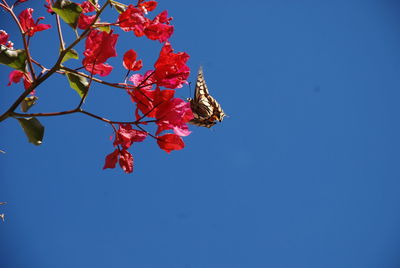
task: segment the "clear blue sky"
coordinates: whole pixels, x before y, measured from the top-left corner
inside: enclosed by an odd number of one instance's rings
[[[176,28],[171,42],[176,50],[191,54],[192,82],[201,63],[210,89],[230,117],[210,130],[192,126],[193,134],[185,138],[186,149],[167,155],[150,139],[134,146],[135,172],[129,176],[118,170],[102,170],[105,155],[113,150],[110,140],[113,131],[103,122],[79,115],[40,119],[46,127],[44,143],[39,147],[29,144],[15,119],[0,123],[1,149],[8,153],[0,155],[0,201],[9,201],[0,211],[6,213],[7,221],[0,225],[0,263],[2,268],[88,268],[130,267],[153,268],[267,268],[398,268],[400,262],[400,2],[393,0],[318,0],[195,1],[172,0],[161,2],[157,11],[168,9]],[[87,110],[112,119],[128,120],[133,117],[132,106],[124,92],[96,85],[91,91],[85,105]],[[61,77],[55,77],[36,92],[41,101],[32,111],[51,112],[73,108],[80,100]],[[149,69],[157,56],[160,44],[132,37],[130,33],[121,35],[118,45],[119,55],[131,48],[136,49]],[[57,40],[52,40],[53,32],[36,33],[32,41],[34,55],[49,66],[55,58]],[[6,87],[9,69],[1,66],[1,112],[22,91],[19,86]],[[55,20],[41,9],[42,1],[31,1],[23,5],[35,7],[34,16],[45,15],[47,22]],[[113,81],[122,81],[125,71],[118,67],[109,78]],[[2,11],[0,28],[11,29],[10,18]],[[189,89],[185,87],[177,91],[179,97],[189,97]],[[21,42],[14,29],[9,31],[17,47]],[[119,65],[118,60],[110,59],[111,65]]]

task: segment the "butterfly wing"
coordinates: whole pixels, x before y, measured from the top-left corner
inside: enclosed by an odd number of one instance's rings
[[[205,81],[202,68],[200,67],[197,77],[195,91],[193,100],[191,102],[191,108],[194,114],[195,119],[204,120],[205,120],[209,119],[212,115],[213,111],[212,106],[210,102],[209,96],[209,92]]]
[[[208,88],[205,81],[202,68],[200,67],[197,77],[194,98],[190,100],[191,107],[194,117],[194,119],[189,122],[194,125],[201,126],[209,128],[216,124],[216,120],[221,122],[225,115],[220,105],[209,93]]]
[[[214,121],[203,120],[197,119],[196,118],[192,120],[188,122],[188,123],[198,126],[205,127],[209,128],[216,124],[216,122]]]
[[[195,90],[194,99],[196,102],[200,100],[201,98],[205,96],[209,96],[209,93],[208,88],[205,81],[202,67],[200,67],[198,72]]]

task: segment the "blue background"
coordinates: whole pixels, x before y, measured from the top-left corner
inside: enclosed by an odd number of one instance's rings
[[[134,174],[126,175],[120,170],[102,170],[105,155],[113,150],[111,142],[112,129],[106,124],[80,114],[40,119],[46,127],[44,143],[38,147],[29,143],[16,120],[9,119],[0,124],[1,149],[8,153],[0,155],[0,200],[9,202],[0,211],[6,213],[6,222],[0,225],[0,266],[5,268],[50,267],[114,267],[219,268],[250,267],[359,268],[377,267],[394,268],[400,266],[400,51],[400,3],[394,0],[323,0],[193,1],[174,0],[161,2],[155,13],[168,9],[176,29],[171,42],[176,50],[190,53],[191,81],[195,80],[197,68],[202,65],[211,92],[230,117],[210,130],[192,126],[193,133],[185,139],[186,149],[167,154],[150,138],[132,148],[135,161]],[[94,84],[84,106],[86,110],[114,120],[129,120],[133,118],[133,106],[124,91]],[[80,100],[62,76],[55,76],[36,91],[41,100],[31,112],[55,112],[74,108]],[[120,57],[128,49],[135,49],[145,64],[144,70],[152,68],[161,44],[116,30],[121,35],[117,47]],[[50,68],[56,58],[58,45],[54,29],[36,34],[31,41],[33,56]],[[22,91],[21,85],[7,86],[9,69],[1,65],[1,113],[5,110]],[[20,37],[6,12],[1,12],[1,27],[9,32],[16,47],[21,47]],[[18,12],[28,6],[35,7],[34,17],[47,16],[44,21],[54,25],[54,18],[43,11],[43,1],[30,1],[17,8]],[[119,57],[108,60],[116,68],[107,80],[123,82],[125,73]],[[186,86],[176,92],[182,99],[191,96]],[[68,42],[74,39],[72,31],[64,25],[64,33]],[[77,67],[79,63],[70,62],[66,65]]]

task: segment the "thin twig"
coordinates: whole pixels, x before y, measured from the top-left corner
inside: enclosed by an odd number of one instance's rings
[[[46,117],[59,116],[77,113],[81,113],[89,116],[107,123],[112,124],[128,124],[137,125],[143,123],[155,122],[158,120],[140,121],[137,120],[133,121],[113,121],[108,119],[89,112],[85,111],[81,109],[71,109],[73,110],[69,110],[60,112],[40,113],[28,113],[30,114],[24,113],[12,112],[11,115],[15,117],[25,117],[23,118],[30,117]]]
[[[158,138],[147,131],[139,125],[136,125],[138,128],[145,132],[150,136],[157,140],[158,140]]]
[[[53,116],[57,116],[71,114],[79,112],[75,109],[71,110],[59,112],[43,113],[35,113],[25,114],[14,112],[11,113],[12,116],[23,117],[44,117],[44,116],[48,117]]]
[[[58,36],[59,38],[61,52],[62,51],[65,49],[65,44],[63,38],[61,26],[60,19],[58,14],[56,14],[56,20]]]
[[[134,86],[123,83],[113,83],[109,82],[93,77],[93,81],[103,84],[113,87],[123,89],[134,89]],[[66,71],[67,72],[73,73],[80,76],[87,78],[90,78],[90,75],[88,75],[82,72],[77,71],[73,69],[63,66],[59,69]]]

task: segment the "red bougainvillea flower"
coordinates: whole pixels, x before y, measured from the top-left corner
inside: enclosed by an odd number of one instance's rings
[[[123,66],[127,69],[133,71],[137,71],[141,69],[142,67],[142,60],[136,61],[137,57],[137,54],[133,49],[129,50],[124,54],[123,61]]]
[[[168,40],[172,35],[175,28],[171,25],[169,25],[169,21],[173,19],[172,18],[168,18],[168,14],[167,11],[163,11],[163,12],[156,16],[151,22],[145,29],[144,32],[147,37],[152,40],[159,40],[160,42],[164,42]]]
[[[118,160],[119,150],[117,149],[116,148],[113,152],[106,156],[105,163],[103,169],[110,168],[114,169]]]
[[[117,56],[115,46],[118,38],[118,34],[113,34],[113,30],[108,33],[103,31],[93,30],[86,39],[84,55],[83,64],[86,70],[94,74],[98,74],[102,76],[108,75],[112,71],[112,66],[104,63],[108,58]]]
[[[119,161],[120,166],[126,173],[130,173],[133,172],[133,157],[128,151],[124,149],[120,150],[116,148],[113,152],[106,156],[105,163],[103,169],[111,168],[111,169],[115,168],[116,164],[119,158]]]
[[[88,28],[93,23],[95,18],[96,18],[96,15],[86,15],[83,13],[81,13],[78,20],[78,25],[77,23],[78,28],[84,30]]]
[[[83,13],[87,13],[92,12],[96,10],[95,6],[89,1],[85,1],[81,4],[80,4]],[[99,7],[99,5],[96,6]]]
[[[9,83],[6,85],[10,86],[13,83],[19,83],[22,77],[23,80],[25,90],[26,89],[27,89],[31,86],[32,80],[29,75],[24,73],[24,72],[16,70],[13,70],[9,75]]]
[[[97,63],[101,63],[105,62],[108,58],[117,56],[115,47],[119,34],[113,34],[113,31],[107,32],[97,30],[93,30],[89,35],[86,40],[85,45],[85,49],[84,54],[86,58],[95,58]]]
[[[155,1],[146,1],[148,2],[143,2],[138,5],[138,7],[140,7],[146,15],[149,12],[154,10],[157,6],[157,2]]]
[[[143,15],[148,11],[152,10],[156,7],[157,3],[153,1],[150,1],[139,4],[139,9],[131,5],[120,15],[118,21],[120,26],[122,30],[127,31],[133,31],[138,38],[145,35],[152,40],[159,40],[160,42],[164,42],[168,40],[172,34],[174,29],[173,25],[169,25],[169,21],[173,18],[168,18],[168,14],[167,11],[164,11],[157,16],[152,20],[150,20]]]
[[[101,76],[106,76],[110,74],[113,69],[114,68],[110,65],[106,63],[102,63],[98,64],[97,62],[94,62],[94,65],[92,64],[91,59],[84,59],[83,61],[83,65],[84,65],[86,70],[94,74],[97,74]]]
[[[51,28],[51,25],[43,24],[39,24],[40,19],[41,21],[45,17],[41,17],[37,19],[36,24],[32,17],[32,14],[34,10],[32,8],[28,8],[21,12],[18,17],[19,20],[23,30],[26,34],[32,37],[36,32],[42,31]]]
[[[24,75],[25,74],[21,71],[16,70],[12,71],[9,75],[9,83],[7,85],[9,86],[13,83],[19,83],[22,78]]]
[[[179,150],[183,149],[185,145],[181,137],[177,135],[173,134],[165,134],[165,135],[157,137],[157,142],[160,148],[169,153],[173,150]]]
[[[4,30],[0,30],[0,45],[5,45],[7,47],[12,49],[14,45],[15,44],[10,41],[8,41],[9,36]]]
[[[128,80],[134,84],[136,86],[141,88],[142,89],[146,89],[148,90],[152,88],[155,83],[154,75],[154,71],[152,70],[148,70],[144,75],[138,74],[133,74]]]
[[[144,30],[146,26],[150,23],[149,19],[145,17],[142,10],[133,6],[134,5],[129,5],[127,9],[122,13],[120,14],[118,19],[119,25],[122,30],[127,32],[129,31],[133,31],[136,36],[139,37],[144,35]]]
[[[147,132],[132,129],[132,126],[129,124],[120,124],[116,136],[114,143],[114,146],[121,145],[123,149],[127,149],[131,146],[133,142],[142,142],[147,136]]]
[[[192,119],[193,119],[193,115],[192,111],[190,107],[190,103],[184,101],[184,100],[177,98],[173,98],[168,101],[163,103],[157,111],[156,115],[158,128],[156,134],[159,135],[162,131],[172,129],[176,135],[183,136],[187,136],[192,132],[190,132],[186,123]]]
[[[86,1],[81,4],[80,5],[82,9],[82,12],[79,17],[78,22],[78,28],[81,29],[87,29],[93,22],[96,16],[97,15],[84,15],[87,13],[92,12],[96,10],[94,5],[89,2],[90,1]]]
[[[190,70],[186,63],[189,58],[188,54],[184,52],[174,53],[171,44],[168,42],[166,42],[161,50],[159,57],[154,66],[155,68],[155,76],[156,82],[158,86],[162,86],[168,88],[174,89],[182,87],[182,83],[187,83],[187,79],[190,73]]]
[[[0,44],[5,45],[7,43],[9,36],[6,31],[2,30],[0,30]]]
[[[136,90],[129,91],[129,93],[133,102],[136,102],[137,106],[137,109],[141,111],[145,116],[155,118],[157,111],[161,106],[163,104],[170,100],[174,96],[175,90],[162,90],[156,89],[158,90],[135,89]]]
[[[120,151],[119,158],[119,162],[120,166],[124,171],[126,173],[132,173],[133,171],[133,157],[127,150],[123,149]]]
[[[43,6],[45,6],[47,10],[46,11],[51,14],[55,14],[54,13],[51,7],[52,5],[51,0],[46,0],[46,4]]]
[[[158,88],[155,90],[137,89],[129,91],[132,101],[136,103],[136,118],[140,119],[139,111],[148,117],[156,118],[158,127],[156,134],[157,135],[163,131],[172,129],[174,133],[180,136],[186,136],[191,133],[188,128],[187,122],[193,119],[193,115],[190,104],[178,98],[174,98],[175,90],[161,90]]]

